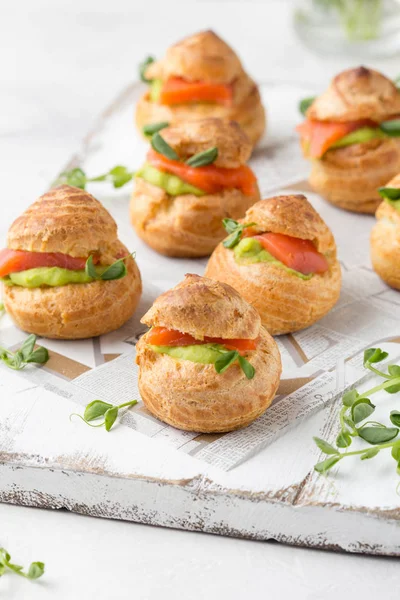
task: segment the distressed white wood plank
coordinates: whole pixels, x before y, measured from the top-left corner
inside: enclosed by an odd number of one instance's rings
[[[162,433],[152,438],[139,434],[123,423],[110,433],[87,428],[80,422],[69,422],[69,415],[95,396],[83,386],[72,397],[66,380],[63,388],[58,374],[45,387],[35,386],[36,379],[26,372],[19,376],[2,368],[0,372],[0,499],[6,502],[57,508],[62,507],[87,514],[259,539],[274,539],[293,544],[376,554],[400,555],[399,508],[393,464],[386,467],[381,458],[358,466],[357,475],[349,481],[349,466],[342,465],[333,484],[315,475],[312,467],[320,457],[311,437],[325,431],[334,439],[335,406],[305,419],[272,444],[231,471],[225,472],[172,448]],[[296,334],[293,339],[281,338],[280,343],[287,366],[298,368],[297,376],[312,377],[322,369],[328,369],[372,341],[389,341],[392,352],[396,350],[397,320],[387,321],[386,330],[378,327],[373,340],[365,333],[361,319],[357,331],[349,331],[348,337],[336,334],[329,317],[319,324],[319,338],[310,339],[308,332]],[[147,147],[134,136],[131,126],[132,105],[138,89],[133,85],[107,114],[102,128],[90,136],[78,154],[88,172],[96,174],[118,162],[129,164]],[[95,185],[91,191],[100,198],[117,219],[124,243],[137,249],[139,265],[147,281],[142,310],[162,290],[177,282],[187,271],[203,273],[205,261],[174,261],[174,282],[168,273],[171,261],[147,249],[131,229],[127,216],[128,190],[116,191]],[[361,264],[366,255],[369,218],[339,213],[313,194],[312,201],[325,218],[336,223],[334,231],[344,252],[346,270]],[[84,381],[86,369],[104,359],[104,355],[128,351],[138,332],[138,313],[135,321],[127,326],[122,341],[119,334],[105,336],[88,350],[83,344],[63,350],[61,345],[52,345],[52,353],[59,351],[72,361],[65,369],[82,369],[75,377]],[[390,312],[396,300],[374,275],[352,270],[349,281],[354,281],[335,310],[349,313],[352,303],[365,295],[361,282],[373,296],[373,302]],[[349,227],[359,233],[362,252],[349,262],[345,244]],[[0,334],[11,344],[17,344],[24,336],[6,323]],[[269,144],[257,155],[253,165],[262,176]],[[288,153],[292,152],[291,128],[296,117],[291,103],[287,125]],[[273,121],[269,142],[272,146],[282,134]],[[126,143],[118,143],[127,132],[133,133]],[[262,182],[263,190],[268,191],[268,176]],[[293,184],[302,172],[293,173]],[[385,402],[385,416],[391,407]]]

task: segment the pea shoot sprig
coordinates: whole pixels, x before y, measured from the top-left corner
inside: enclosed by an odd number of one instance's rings
[[[0,358],[6,366],[14,370],[22,370],[28,363],[45,364],[49,359],[49,354],[46,348],[39,346],[35,349],[36,339],[35,335],[31,333],[16,352],[13,352],[0,346]]]
[[[217,359],[214,365],[216,371],[220,374],[226,371],[234,362],[238,361],[240,367],[248,380],[252,379],[255,374],[255,368],[236,350],[225,352]]]
[[[235,220],[226,217],[223,221],[223,225],[228,234],[230,234],[223,242],[223,246],[226,248],[231,249],[237,245],[240,241],[245,228],[251,227],[256,225],[256,223],[248,223],[242,224]]]
[[[197,153],[186,160],[185,164],[195,168],[206,166],[214,163],[218,156],[218,147],[212,147],[204,151]],[[171,160],[180,161],[179,157],[175,150],[169,145],[161,135],[158,131],[153,134],[151,138],[151,146],[156,152]]]
[[[105,281],[121,279],[127,275],[127,268],[125,262],[129,256],[134,256],[135,253],[132,253],[120,259],[119,259],[109,266],[104,268],[96,268],[93,262],[93,257],[91,254],[88,258],[85,265],[85,271],[88,277],[92,278],[94,280],[101,280]]]
[[[325,460],[316,464],[314,468],[318,473],[325,474],[341,460],[347,457],[359,455],[362,460],[373,458],[382,450],[391,449],[391,453],[397,464],[397,471],[400,475],[400,439],[396,439],[398,435],[400,426],[400,411],[394,410],[390,412],[390,420],[393,427],[374,421],[367,421],[376,408],[369,397],[382,390],[388,393],[393,394],[400,391],[400,365],[389,365],[386,373],[373,366],[388,357],[388,353],[378,348],[369,348],[364,353],[364,367],[385,380],[383,382],[360,394],[356,389],[349,390],[342,397],[342,407],[339,414],[340,430],[336,440],[336,447],[322,439],[317,437],[313,438],[319,449],[329,457]],[[372,446],[355,451],[347,450],[357,436]],[[339,451],[343,448],[344,452]]]
[[[30,580],[35,580],[39,578],[44,574],[45,568],[45,564],[42,562],[32,562],[26,572],[23,571],[23,566],[18,565],[11,562],[11,557],[9,553],[4,548],[0,548],[0,577],[8,571],[14,572],[16,574]]]
[[[94,400],[86,406],[83,416],[77,413],[72,413],[69,417],[77,416],[88,425],[93,428],[104,427],[106,431],[110,431],[116,420],[121,409],[130,407],[136,405],[139,401],[134,400],[116,406],[100,400]],[[92,424],[92,421],[103,418],[102,422],[98,424]]]
[[[111,182],[114,188],[120,188],[132,180],[135,175],[135,172],[131,171],[126,167],[121,165],[117,165],[105,173],[95,177],[88,177],[84,170],[78,167],[62,172],[52,184],[52,187],[56,187],[60,185],[68,185],[82,189],[86,189],[87,184],[91,182]]]
[[[147,56],[139,65],[139,76],[142,82],[147,83],[151,83],[152,80],[146,77],[145,73],[149,65],[155,62],[155,58],[152,56]]]
[[[400,188],[386,187],[380,187],[378,190],[379,193],[384,200],[393,207],[398,210],[400,210]]]

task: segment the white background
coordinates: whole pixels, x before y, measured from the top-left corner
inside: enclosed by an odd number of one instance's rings
[[[120,90],[136,77],[138,62],[148,54],[161,55],[166,46],[187,34],[211,26],[236,48],[249,71],[260,81],[299,81],[314,85],[316,91],[324,87],[335,72],[353,63],[339,59],[316,57],[300,46],[293,34],[290,19],[293,3],[284,0],[225,2],[206,2],[90,0],[26,0],[3,3],[0,12],[0,172],[1,206],[0,233],[2,238],[11,221],[42,192],[66,162],[98,115]],[[286,547],[273,543],[253,542],[78,516],[61,511],[49,511],[0,505],[0,544],[7,548],[17,563],[28,564],[32,559],[46,562],[46,576],[35,584],[10,575],[0,579],[0,598],[20,600],[91,600],[172,598],[186,596],[191,599],[256,597],[336,600],[346,590],[355,597],[397,599],[400,580],[398,562],[394,559],[373,558]],[[400,71],[399,58],[388,61],[369,63],[393,76]],[[132,127],[125,135],[136,135]]]

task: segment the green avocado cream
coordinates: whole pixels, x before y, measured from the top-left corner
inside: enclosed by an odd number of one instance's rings
[[[158,170],[146,162],[136,173],[136,177],[140,177],[152,184],[165,190],[169,195],[174,196],[189,194],[193,194],[197,196],[202,196],[206,193],[200,189],[185,182],[178,177]]]
[[[267,262],[282,268],[289,273],[294,275],[304,280],[309,280],[314,274],[305,275],[288,267],[278,260],[273,257],[270,253],[263,248],[259,241],[252,238],[243,238],[233,250],[235,255],[235,259],[238,264],[249,264],[263,262]]]
[[[226,350],[223,345],[206,343],[206,344],[186,346],[182,347],[174,347],[150,345],[151,349],[155,352],[168,355],[179,360],[188,360],[192,362],[204,364],[214,364],[216,361]]]
[[[2,279],[4,284],[10,286],[14,285],[29,288],[34,288],[46,286],[54,287],[61,286],[73,283],[89,283],[94,280],[87,275],[84,270],[72,270],[56,267],[39,267],[19,272],[13,273]],[[96,267],[96,269],[100,274],[104,267]]]
[[[158,102],[163,84],[163,81],[160,79],[153,79],[150,84],[149,91],[149,96],[151,101],[154,102]]]
[[[385,198],[385,201],[398,211],[400,212],[400,199],[396,200],[392,200],[387,198]]]
[[[352,132],[340,139],[332,145],[329,149],[333,148],[337,148],[359,143],[364,143],[369,141],[373,139],[379,139],[383,138],[388,137],[381,129],[377,128],[364,127],[359,129]]]

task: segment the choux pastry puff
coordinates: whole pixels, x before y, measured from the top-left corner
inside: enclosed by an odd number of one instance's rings
[[[272,402],[279,384],[281,369],[280,355],[276,343],[263,327],[258,313],[231,286],[196,275],[186,275],[184,281],[160,296],[141,320],[151,328],[138,342],[136,360],[139,367],[139,388],[142,399],[149,411],[159,419],[179,429],[200,432],[226,432],[246,426],[262,414]]]
[[[379,206],[376,213],[377,222],[372,229],[370,246],[371,250],[371,258],[374,270],[386,283],[392,287],[400,290],[400,175],[398,175],[388,183],[386,187],[380,189],[381,196],[385,199]]]
[[[341,270],[336,255],[336,245],[331,231],[303,195],[288,195],[261,200],[248,210],[245,217],[238,223],[226,221],[227,230],[231,233],[216,249],[210,258],[206,270],[206,276],[226,283],[238,290],[241,294],[260,314],[264,327],[273,335],[289,333],[308,327],[323,317],[335,304],[339,297],[341,285]]]
[[[150,57],[141,68],[141,78],[149,84],[148,89],[139,101],[136,110],[136,125],[142,133],[144,126],[160,122],[177,123],[206,118],[215,117],[238,122],[254,146],[265,130],[265,114],[257,85],[245,72],[238,57],[232,49],[212,31],[201,31],[169,47],[164,58],[155,62]]]
[[[245,214],[246,210],[260,198],[256,177],[246,162],[250,156],[251,146],[247,137],[236,122],[225,122],[218,119],[203,119],[170,126],[153,135],[145,164],[136,174],[130,209],[131,221],[139,237],[160,254],[177,257],[198,257],[210,255],[216,246],[225,236],[222,219],[227,218],[237,219]]]
[[[140,299],[142,288],[138,267],[125,246],[118,240],[116,223],[101,203],[85,191],[65,184],[43,195],[26,210],[10,227],[7,240],[7,248],[0,252],[0,276],[4,284],[3,300],[6,310],[17,326],[26,332],[49,338],[76,339],[97,336],[117,329],[131,317]]]
[[[316,98],[306,112],[306,121],[297,127],[305,156],[311,160],[311,172],[309,181],[312,188],[331,203],[349,211],[365,213],[374,213],[381,200],[377,190],[400,171],[400,138],[394,136],[400,134],[400,121],[392,119],[400,114],[400,93],[394,83],[379,72],[363,67],[359,67],[342,72],[335,77],[326,92]]]

